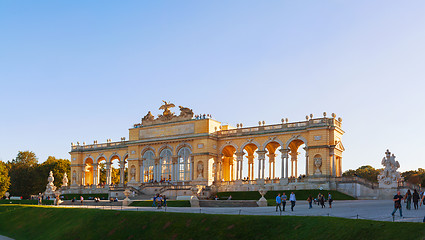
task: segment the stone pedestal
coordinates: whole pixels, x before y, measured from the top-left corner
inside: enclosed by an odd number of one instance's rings
[[[199,202],[199,198],[198,200],[197,196],[191,196],[190,202],[191,206],[191,207],[195,207],[199,208],[200,207]]]
[[[260,193],[262,197],[257,201],[257,205],[260,207],[267,207],[267,201],[264,196],[267,192],[268,191],[263,188],[262,187],[259,191],[259,193]]]
[[[128,198],[131,193],[129,189],[127,189],[124,191],[124,195],[127,197],[123,200],[123,206],[128,206],[130,205],[132,201]]]

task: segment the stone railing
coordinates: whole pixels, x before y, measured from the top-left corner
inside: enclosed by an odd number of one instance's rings
[[[335,178],[336,183],[337,182],[346,183],[358,183],[370,188],[374,189],[379,187],[379,184],[377,183],[372,182],[366,179],[354,176],[352,177],[339,177]]]
[[[290,123],[286,123],[271,125],[258,126],[254,127],[242,128],[218,131],[216,134],[220,137],[235,135],[248,135],[252,133],[264,131],[287,131],[294,130],[299,128],[303,128],[323,126],[332,126],[341,127],[341,122],[340,122],[334,118],[319,118],[317,119],[311,119],[307,121],[298,122]]]
[[[86,150],[96,149],[103,148],[115,147],[119,146],[123,146],[127,145],[129,141],[120,141],[118,142],[114,142],[97,144],[85,145],[75,145],[71,146],[71,151]]]

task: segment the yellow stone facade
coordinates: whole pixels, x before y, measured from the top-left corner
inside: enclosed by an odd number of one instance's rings
[[[169,110],[175,105],[165,102],[161,109],[165,111],[156,120],[150,112],[142,119],[142,123],[136,124],[129,131],[129,136],[128,140],[123,139],[119,142],[95,143],[91,145],[72,144],[71,155],[71,187],[88,186],[109,186],[111,182],[111,175],[112,161],[116,160],[120,161],[120,185],[124,186],[124,169],[126,164],[128,169],[128,185],[136,188],[153,183],[164,181],[178,184],[193,185],[204,185],[221,184],[225,182],[250,181],[254,184],[260,181],[273,180],[285,183],[289,180],[300,175],[296,168],[300,164],[304,164],[306,170],[303,174],[308,178],[321,177],[341,177],[342,154],[344,150],[341,139],[344,132],[341,128],[341,119],[336,119],[335,114],[331,117],[309,118],[305,121],[292,123],[284,120],[280,124],[268,125],[261,123],[257,126],[251,127],[231,127],[204,115],[193,116],[192,110],[180,106],[181,114],[176,116]],[[99,183],[99,162],[106,162],[106,183]],[[305,159],[298,159],[298,155],[301,145],[305,146]],[[276,161],[280,161],[281,168],[276,169]]]

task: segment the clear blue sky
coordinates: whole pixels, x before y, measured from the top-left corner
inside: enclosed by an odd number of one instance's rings
[[[387,147],[394,152],[400,162],[402,170],[425,168],[423,149],[425,126],[425,43],[425,1],[247,1],[1,1],[0,7],[0,160],[7,161],[15,157],[19,150],[34,150],[42,163],[50,155],[69,159],[70,143],[78,141],[92,143],[94,139],[104,143],[108,137],[117,142],[122,136],[128,137],[128,129],[150,110],[156,115],[162,99],[193,108],[196,113],[211,113],[217,120],[234,125],[241,122],[246,126],[256,125],[259,120],[265,120],[267,124],[278,123],[283,116],[293,121],[304,120],[307,113],[320,117],[323,111],[334,112],[343,118],[345,152],[343,162],[343,170],[367,164],[378,167]]]

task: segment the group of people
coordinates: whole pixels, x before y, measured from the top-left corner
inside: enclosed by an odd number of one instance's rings
[[[152,207],[158,207],[156,208],[161,209],[163,207],[167,207],[167,199],[165,195],[156,194],[153,198],[153,202]]]
[[[419,209],[419,205],[425,204],[425,192],[420,192],[420,193],[415,189],[413,193],[413,195],[410,190],[407,191],[405,195],[401,195],[400,191],[397,191],[397,194],[393,197],[394,205],[394,209],[391,214],[393,217],[397,210],[399,210],[400,217],[403,217],[402,208],[402,201],[403,199],[406,204],[406,208],[407,210],[411,210],[411,204],[413,200],[414,209],[417,210]],[[425,223],[425,219],[424,217],[424,221]]]
[[[325,196],[320,193],[319,193],[317,198],[313,198],[310,194],[306,201],[309,203],[309,209],[313,208],[312,207],[313,202],[317,203],[317,204],[322,206],[322,208],[325,208],[325,202],[328,201],[330,209],[332,207],[332,203],[333,201],[332,196],[329,192],[328,195],[328,199],[326,200]],[[285,193],[281,193],[283,194],[278,194],[276,198],[276,211],[277,213],[278,209],[281,211],[285,211],[286,201],[287,203],[287,197]],[[291,210],[292,212],[294,208],[296,203],[296,199],[295,195],[292,191],[289,197],[289,201],[291,202]]]
[[[280,212],[285,211],[286,203],[288,199],[286,194],[283,191],[282,195],[280,194],[277,195],[276,200],[276,213],[279,209]],[[294,208],[296,203],[296,197],[294,193],[295,192],[291,192],[290,197],[289,195],[289,200],[291,204],[291,210],[292,212]]]

